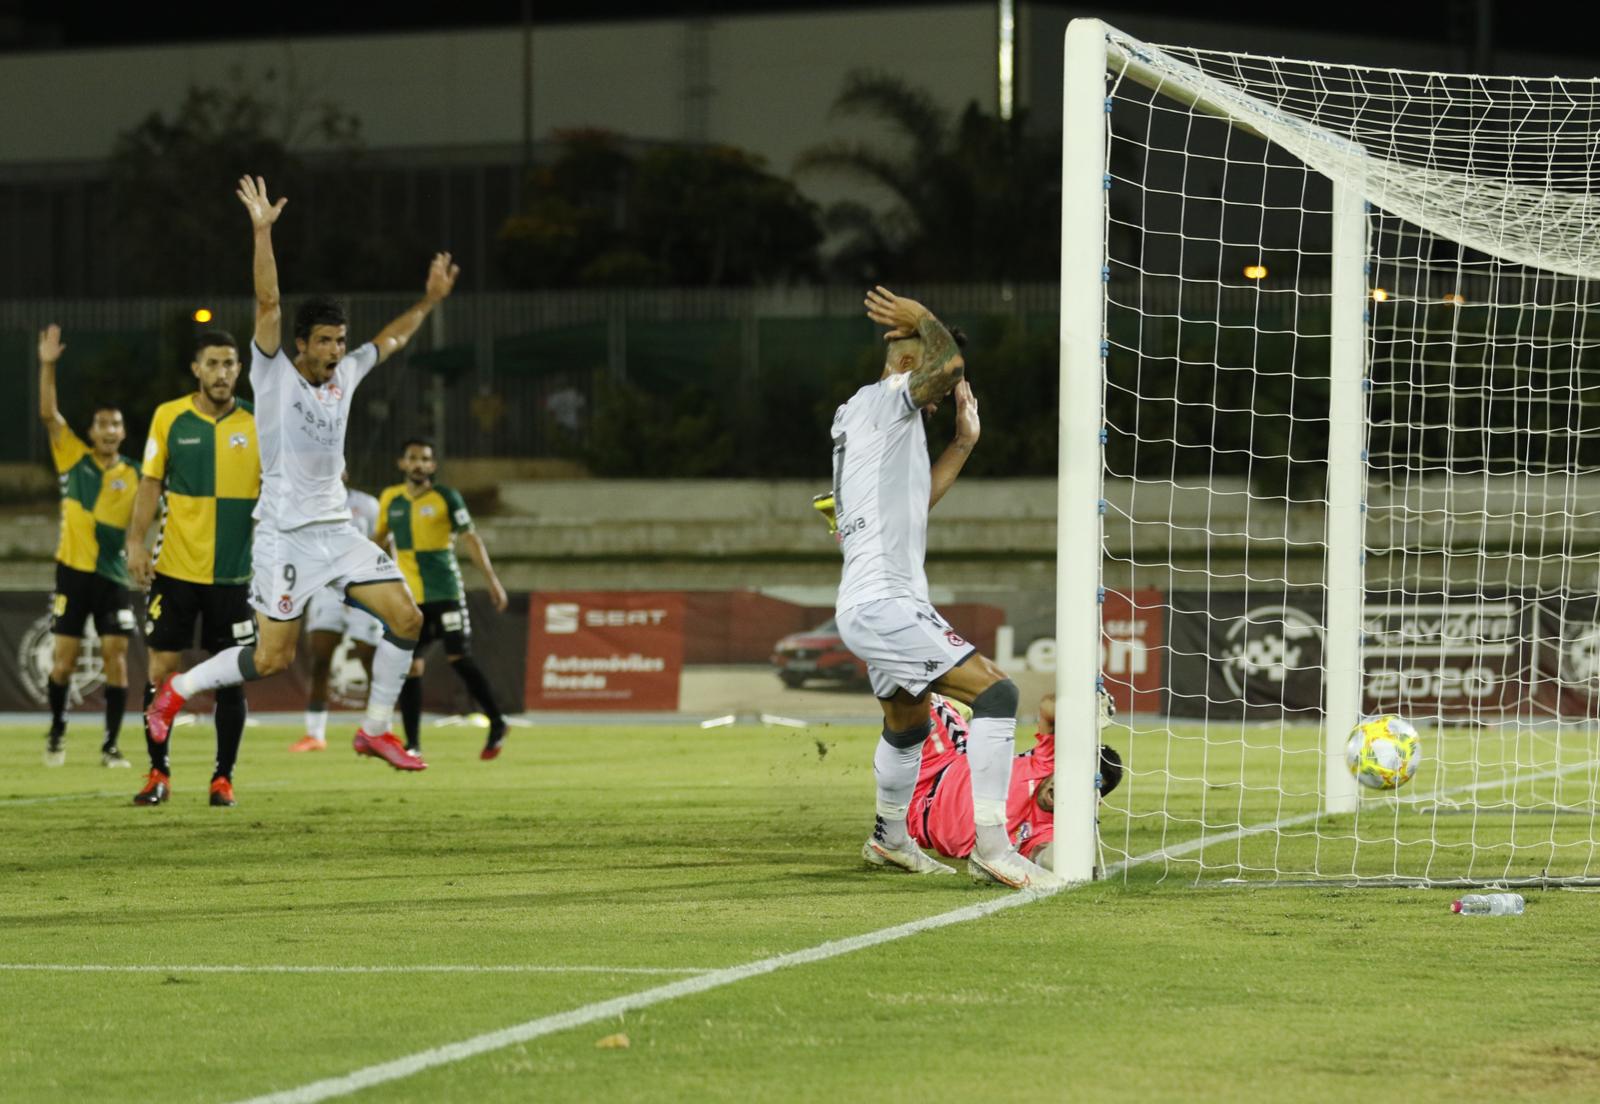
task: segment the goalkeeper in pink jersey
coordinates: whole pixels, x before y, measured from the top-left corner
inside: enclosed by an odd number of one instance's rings
[[[907,818],[908,833],[920,845],[957,859],[969,855],[975,843],[970,768],[966,755],[966,722],[951,702],[934,694],[930,703],[932,729],[923,746],[921,768]],[[1040,701],[1035,747],[1014,757],[1006,806],[1006,830],[1019,853],[1040,865],[1048,865],[1053,832],[1054,746],[1054,696],[1048,694]],[[1101,744],[1098,789],[1103,798],[1120,782],[1122,771],[1120,756],[1109,746]],[[1108,720],[1113,710],[1109,697],[1102,693],[1102,718]]]

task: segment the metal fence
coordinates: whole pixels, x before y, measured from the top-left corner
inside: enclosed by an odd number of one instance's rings
[[[684,436],[716,436],[736,456],[761,448],[785,419],[772,403],[829,410],[828,373],[851,375],[876,346],[875,332],[862,313],[863,288],[820,287],[779,290],[680,290],[457,294],[431,318],[407,352],[370,377],[359,396],[348,442],[352,476],[369,483],[388,477],[398,444],[410,435],[428,434],[451,457],[583,457],[607,408],[626,397],[679,411]],[[67,349],[61,368],[62,406],[68,416],[85,415],[92,397],[120,401],[129,421],[130,450],[138,448],[153,405],[190,387],[188,365],[194,333],[204,328],[223,327],[247,343],[254,304],[245,298],[206,301],[166,299],[0,301],[0,378],[12,380],[11,401],[0,405],[0,460],[48,462],[47,442],[34,412],[36,403],[35,333],[48,321],[62,325]],[[957,320],[1013,316],[1052,332],[1058,303],[1056,284],[972,285],[896,289],[918,296]],[[351,341],[363,340],[412,303],[406,295],[350,296]],[[704,421],[684,420],[682,407],[705,406]],[[192,318],[201,306],[213,313],[204,327]]]

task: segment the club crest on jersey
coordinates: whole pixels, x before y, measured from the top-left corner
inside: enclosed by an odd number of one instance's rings
[[[110,489],[115,492],[121,492],[127,488],[127,484],[125,480],[119,478],[111,480]]]
[[[946,629],[944,634],[948,642],[955,647],[961,647],[965,646],[967,642],[953,629]]]
[[[337,401],[342,398],[343,391],[337,384],[329,383],[319,389],[319,400],[324,402],[331,401]]]
[[[421,516],[430,518],[436,515],[436,508],[431,505],[424,505],[418,509]]]
[[[278,612],[287,615],[293,612],[293,602],[291,596],[283,593],[277,603]]]
[[[239,432],[230,434],[229,441],[230,448],[237,450],[246,448],[248,445],[248,437],[245,433]]]

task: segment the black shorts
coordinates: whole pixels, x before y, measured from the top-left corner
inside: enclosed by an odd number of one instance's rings
[[[423,625],[417,647],[418,653],[435,641],[443,640],[446,655],[456,657],[466,656],[470,647],[470,620],[466,603],[462,598],[422,603],[419,607],[423,615]]]
[[[214,653],[238,645],[250,645],[256,642],[255,615],[249,604],[247,584],[213,585],[195,583],[157,574],[150,590],[145,630],[147,647],[154,651],[179,652],[194,646],[197,623],[199,628],[199,647]]]
[[[80,638],[84,635],[86,624],[92,616],[97,635],[102,637],[112,635],[127,636],[132,633],[135,623],[129,591],[118,583],[96,573],[82,571],[67,566],[57,561],[56,566],[55,591],[51,603],[51,631],[57,635]]]

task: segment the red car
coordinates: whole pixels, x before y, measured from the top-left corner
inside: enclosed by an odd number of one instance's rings
[[[867,681],[866,664],[855,657],[843,644],[834,620],[830,620],[814,629],[786,636],[775,644],[771,660],[785,686],[796,689],[809,680],[824,680],[839,684],[855,684]]]

